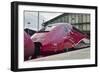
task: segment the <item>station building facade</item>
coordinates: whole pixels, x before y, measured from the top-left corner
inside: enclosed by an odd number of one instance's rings
[[[89,36],[90,34],[90,14],[86,14],[76,13],[64,13],[50,20],[43,23],[44,27],[45,26],[55,23],[70,23],[71,24],[81,31],[88,34]]]

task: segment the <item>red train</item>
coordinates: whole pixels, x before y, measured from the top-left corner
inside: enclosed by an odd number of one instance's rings
[[[71,48],[75,49],[73,48],[75,47],[85,38],[87,38],[87,35],[86,35],[80,31],[70,24],[66,23],[54,23],[56,24],[52,24],[48,26],[47,25],[44,31],[37,32],[30,37],[24,33],[24,38],[25,36],[24,40],[25,44],[24,45],[25,50],[24,53],[25,56],[24,59],[27,60],[30,58],[36,58],[36,57],[41,55],[44,56],[45,56],[57,53],[63,52],[63,51]]]

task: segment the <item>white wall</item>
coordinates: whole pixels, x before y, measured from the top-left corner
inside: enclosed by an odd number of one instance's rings
[[[10,8],[10,2],[14,0],[0,0],[0,73],[11,73],[10,69],[9,71],[10,67],[10,52],[11,54],[10,49],[10,28],[11,30],[10,23],[11,19]],[[87,5],[91,5],[98,6],[98,10],[99,12],[97,13],[100,13],[100,9],[99,11],[100,6],[99,3],[100,5],[100,0],[23,0],[25,1],[29,1],[40,2],[51,3],[55,3],[68,4],[72,4]],[[68,73],[81,73],[79,72],[83,73],[87,72],[89,73],[93,72],[94,73],[98,73],[100,71],[99,67],[100,69],[100,65],[98,67],[85,68],[81,68],[67,69],[53,70],[37,71],[35,72],[37,73],[41,73],[39,72],[43,73],[45,72],[49,73],[53,72],[52,73],[58,72],[61,73],[59,72]],[[100,56],[100,50],[98,47],[99,55]],[[100,64],[100,58],[99,56],[99,62],[98,60],[99,64]],[[100,18],[100,17],[98,17],[98,21]],[[99,36],[97,37],[100,37],[100,33]],[[97,15],[100,16],[100,14]],[[100,23],[99,21],[98,25]],[[31,71],[30,71],[31,73],[33,72]],[[98,40],[100,40],[99,38]],[[100,29],[99,30],[100,32]]]

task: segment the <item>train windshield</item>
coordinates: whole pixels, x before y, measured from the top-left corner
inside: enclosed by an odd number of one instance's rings
[[[57,26],[47,26],[45,29],[45,31],[50,31],[56,27]]]

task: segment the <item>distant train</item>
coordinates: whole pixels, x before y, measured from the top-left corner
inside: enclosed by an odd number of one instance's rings
[[[28,60],[29,58],[33,56],[35,47],[34,44],[35,43],[31,40],[30,35],[25,32],[24,33],[24,60]]]
[[[24,45],[24,50],[25,48],[24,55],[25,55],[24,59],[27,60],[31,58],[32,60],[32,58],[36,58],[36,57],[41,55],[44,56],[53,54],[65,51],[65,50],[76,47],[84,38],[87,38],[88,40],[88,36],[80,31],[76,28],[70,24],[66,23],[54,23],[56,24],[52,24],[47,26],[46,27],[44,30],[37,32],[30,37],[27,35],[29,34],[25,35],[27,33],[24,33],[24,42],[28,42],[25,44]],[[25,46],[26,44],[27,46],[27,47]]]

